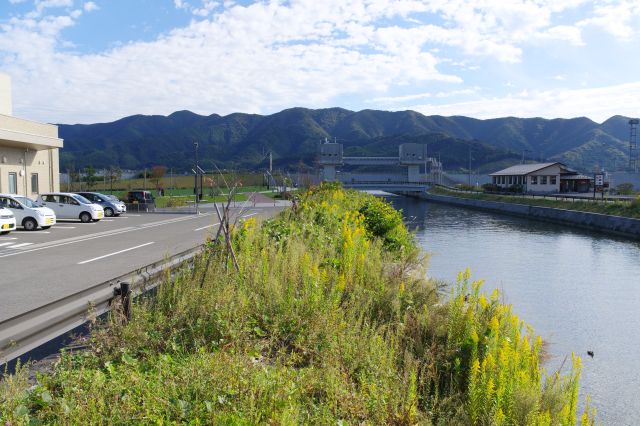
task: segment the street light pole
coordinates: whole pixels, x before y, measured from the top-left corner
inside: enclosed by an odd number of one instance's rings
[[[199,214],[199,199],[198,180],[198,175],[199,171],[198,162],[198,146],[199,146],[197,141],[194,142],[195,150],[195,186],[196,208],[196,214]]]

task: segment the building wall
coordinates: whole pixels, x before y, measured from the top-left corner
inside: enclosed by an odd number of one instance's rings
[[[532,192],[546,193],[553,192],[559,192],[560,188],[560,165],[554,165],[531,173],[527,177],[527,191]],[[551,184],[551,176],[555,177],[555,184]],[[538,184],[533,184],[533,178],[536,178]],[[542,184],[542,180],[546,177],[546,184]]]
[[[0,140],[0,193],[6,193],[10,192],[10,173],[15,173],[17,180],[17,193],[35,199],[40,192],[59,191],[59,169],[58,165],[59,159],[58,149],[48,149],[37,151],[4,146]],[[37,188],[33,188],[32,183],[32,174],[37,174]]]

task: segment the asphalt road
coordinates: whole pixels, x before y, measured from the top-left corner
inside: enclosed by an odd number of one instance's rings
[[[96,223],[83,224],[78,221],[59,221],[57,225],[46,231],[14,231],[5,236],[0,236],[0,321],[43,305],[83,289],[112,279],[139,268],[194,247],[204,242],[206,237],[217,230],[218,218],[214,210],[204,208],[200,215],[139,213],[104,219]],[[277,214],[283,207],[252,207],[241,212],[239,208],[231,210],[233,215],[267,217]]]

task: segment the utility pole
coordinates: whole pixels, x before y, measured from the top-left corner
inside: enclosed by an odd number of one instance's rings
[[[147,169],[145,166],[143,173],[143,190],[146,190],[147,182]]]
[[[468,151],[468,186],[471,186],[471,147],[469,144]]]
[[[272,173],[272,151],[270,151],[269,154],[269,172]]]

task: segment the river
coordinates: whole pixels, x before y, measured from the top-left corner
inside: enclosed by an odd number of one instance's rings
[[[415,231],[420,244],[430,255],[428,272],[431,277],[454,282],[459,271],[469,267],[473,278],[486,280],[484,290],[489,294],[495,287],[501,291],[504,301],[513,305],[513,310],[536,330],[549,344],[550,359],[546,365],[547,371],[553,371],[561,365],[564,358],[574,352],[583,358],[583,368],[580,384],[580,405],[588,393],[597,409],[597,419],[606,425],[634,425],[640,423],[640,243],[558,225],[439,204],[403,197],[388,197],[396,208],[402,209],[408,226]],[[594,351],[594,358],[589,357],[586,351]]]

